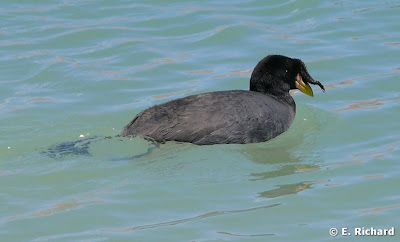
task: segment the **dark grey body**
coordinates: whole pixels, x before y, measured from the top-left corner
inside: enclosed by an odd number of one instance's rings
[[[189,142],[200,145],[238,143],[236,144],[262,142],[273,138],[286,131],[291,124],[295,116],[296,109],[294,101],[288,92],[284,97],[277,98],[274,96],[254,91],[236,90],[228,91],[212,92],[189,96],[151,107],[138,114],[129,124],[125,126],[120,136],[134,135],[138,135],[151,138],[158,142],[173,141]]]

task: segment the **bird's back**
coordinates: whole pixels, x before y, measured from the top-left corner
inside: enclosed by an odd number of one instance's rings
[[[283,101],[279,101],[273,97],[262,93],[250,91],[238,90],[228,91],[212,92],[189,96],[151,107],[141,112],[124,128],[120,135],[122,136],[133,135],[138,135],[151,138],[159,142],[163,142],[171,140],[199,144],[244,143],[263,142],[275,137],[288,129],[294,118],[295,114],[295,107]]]

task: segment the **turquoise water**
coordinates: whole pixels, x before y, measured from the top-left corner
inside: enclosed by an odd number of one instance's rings
[[[400,79],[400,1],[168,1],[39,1],[19,1],[3,0],[0,5],[0,130],[0,241],[215,241],[334,240],[328,229],[348,227],[350,233],[355,227],[396,228],[396,236],[380,239],[399,240],[400,193],[398,189],[400,170]],[[230,89],[248,89],[249,76],[256,63],[267,54],[280,54],[303,59],[313,77],[326,85],[325,94],[314,87],[315,98],[298,93],[293,94],[297,104],[297,116],[290,129],[282,135],[268,142],[256,144],[199,146],[171,142],[158,146],[137,138],[96,138],[88,145],[82,144],[71,150],[54,146],[63,142],[98,136],[114,136],[140,111],[150,106],[191,94]],[[349,239],[374,241],[379,237],[353,237]],[[150,148],[151,154],[142,155]]]

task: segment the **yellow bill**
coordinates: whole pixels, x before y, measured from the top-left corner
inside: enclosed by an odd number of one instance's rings
[[[309,84],[304,82],[300,74],[297,74],[296,78],[295,83],[296,88],[300,90],[302,92],[308,95],[313,97],[313,91]]]

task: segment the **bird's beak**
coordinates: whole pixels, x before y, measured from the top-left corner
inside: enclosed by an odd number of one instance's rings
[[[304,82],[301,75],[299,74],[298,73],[296,77],[295,84],[296,88],[300,90],[302,92],[312,97],[313,97],[313,91],[309,84]]]

